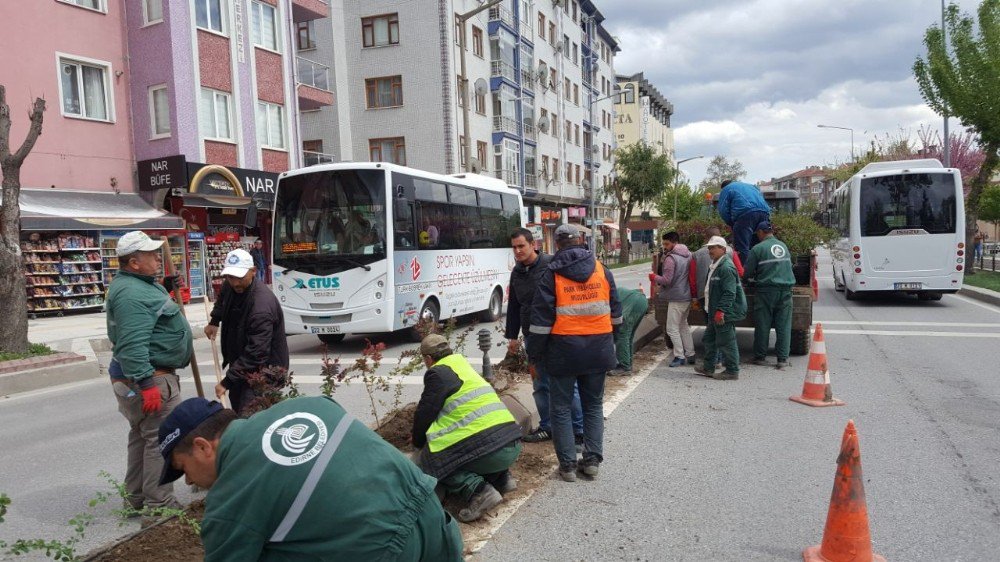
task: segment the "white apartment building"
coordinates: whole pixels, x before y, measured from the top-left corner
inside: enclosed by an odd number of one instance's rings
[[[530,222],[547,243],[554,228],[565,221],[589,224],[591,188],[605,184],[613,171],[614,131],[614,57],[619,45],[602,25],[604,17],[591,0],[505,0],[465,21],[465,54],[469,93],[469,135],[475,171],[499,177],[524,192]],[[332,4],[330,18],[299,25],[299,57],[328,67],[335,104],[299,114],[306,162],[384,160],[440,173],[459,173],[465,171],[464,130],[460,69],[460,16],[484,5],[477,0],[425,0],[418,2],[362,0]],[[612,215],[606,205],[601,205],[598,188],[598,223]]]

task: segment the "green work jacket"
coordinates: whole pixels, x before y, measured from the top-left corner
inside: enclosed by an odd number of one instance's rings
[[[791,255],[786,245],[772,235],[754,246],[751,250],[745,266],[745,279],[755,279],[757,289],[786,289],[792,287],[795,283]]]
[[[710,322],[714,317],[716,312],[721,310],[724,314],[726,322],[734,322],[745,318],[747,309],[746,299],[734,264],[728,255],[724,255],[719,260],[723,260],[709,277],[710,289],[706,312]]]

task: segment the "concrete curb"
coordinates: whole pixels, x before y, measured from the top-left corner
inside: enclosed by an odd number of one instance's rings
[[[39,369],[64,364],[85,361],[85,357],[74,353],[65,352],[14,360],[0,362],[0,374],[6,374],[33,369]]]
[[[959,290],[958,294],[966,297],[1000,307],[1000,293],[990,290],[972,286],[965,285],[962,289]]]
[[[0,375],[0,396],[4,396],[37,390],[44,388],[92,379],[100,377],[101,373],[97,361],[79,361],[71,363],[55,365]]]

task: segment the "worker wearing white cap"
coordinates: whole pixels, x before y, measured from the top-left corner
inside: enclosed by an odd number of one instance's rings
[[[736,338],[735,323],[745,317],[747,304],[735,265],[727,253],[728,243],[720,236],[713,236],[707,244],[709,254],[712,259],[705,288],[705,296],[707,320],[703,341],[705,348],[704,366],[695,369],[698,374],[720,380],[737,380],[739,373],[739,353]],[[725,365],[725,371],[717,374],[715,369],[720,351]]]

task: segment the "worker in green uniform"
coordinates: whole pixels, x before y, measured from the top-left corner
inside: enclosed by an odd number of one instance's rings
[[[709,268],[705,291],[707,322],[702,342],[705,348],[704,366],[694,368],[697,374],[721,380],[737,380],[739,373],[739,352],[736,337],[735,323],[745,317],[747,308],[745,296],[736,268],[732,260],[727,254],[728,243],[721,236],[713,236],[707,244],[709,254],[713,261]],[[726,371],[714,373],[721,352]]]
[[[458,525],[443,509],[434,492],[436,481],[422,472],[409,459],[327,397],[304,397],[285,400],[247,419],[237,419],[235,412],[201,398],[189,398],[176,407],[159,428],[159,448],[165,462],[161,483],[171,482],[186,474],[187,483],[208,489],[201,531],[206,561],[307,560],[376,561],[462,561],[463,545]]]
[[[634,350],[633,345],[634,334],[640,322],[648,311],[649,301],[641,291],[632,289],[624,289],[618,286],[616,290],[618,298],[622,306],[622,315],[623,319],[621,327],[615,337],[615,343],[618,366],[613,370],[608,372],[608,376],[621,376],[630,375]]]
[[[791,256],[787,246],[773,235],[773,228],[769,221],[763,221],[756,228],[756,235],[759,241],[750,251],[745,270],[745,278],[754,279],[756,287],[753,310],[755,330],[754,335],[754,353],[753,364],[766,366],[766,356],[770,331],[773,327],[776,335],[775,351],[777,358],[777,370],[787,368],[790,349],[790,339],[792,316],[792,288],[795,284]]]

